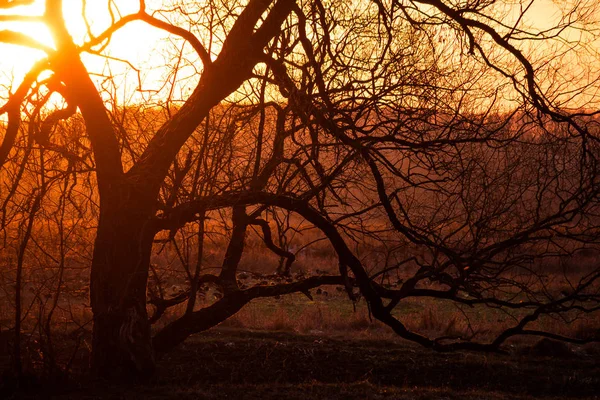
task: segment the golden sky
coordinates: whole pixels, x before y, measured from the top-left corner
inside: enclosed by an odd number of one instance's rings
[[[151,83],[160,81],[162,72],[157,68],[165,64],[162,51],[165,45],[164,40],[167,36],[165,32],[138,21],[130,23],[116,33],[104,53],[118,59],[126,60],[143,71],[142,79],[150,86],[143,88],[152,89]],[[18,83],[34,62],[44,56],[43,52],[19,46],[0,44],[0,84],[7,86],[11,80]],[[132,72],[130,66],[123,62],[84,53],[83,58],[88,69],[92,74],[116,76],[128,86],[127,92],[136,99],[136,89],[138,85],[137,73]],[[86,38],[87,29],[82,14],[82,0],[64,0],[63,12],[69,31],[78,45],[82,44]],[[112,23],[106,1],[87,0],[85,13],[95,36],[104,30]],[[7,29],[22,32],[49,46],[53,46],[51,35],[43,23],[3,22],[0,26],[0,30]],[[5,11],[4,14],[42,15],[44,11],[44,0],[39,0],[30,6],[18,7]],[[115,1],[121,14],[125,15],[137,12],[138,1],[129,0]],[[0,97],[6,98],[6,86],[0,90]],[[153,72],[149,72],[148,66],[155,67]],[[98,75],[97,80],[102,82],[102,77]],[[154,1],[148,1],[150,6]]]
[[[165,66],[165,50],[168,46],[165,40],[168,36],[165,32],[141,22],[133,22],[119,30],[104,53],[116,58],[126,60],[143,71],[142,77],[142,90],[160,89],[168,70]],[[139,92],[139,82],[137,73],[133,72],[127,63],[92,55],[83,55],[84,62],[99,84],[103,81],[102,76],[116,76],[120,100],[133,101],[143,101],[148,98],[148,92],[144,93]],[[25,73],[37,59],[44,55],[40,52],[22,47],[0,44],[0,98],[7,98],[11,81],[17,84]],[[523,22],[540,30],[548,28],[556,24],[561,9],[567,2],[555,0],[535,0],[527,12]],[[82,14],[82,0],[64,0],[63,12],[70,32],[77,43],[82,44],[86,37],[86,27]],[[107,8],[108,1],[87,0],[85,12],[93,33],[97,35],[110,25],[111,18]],[[0,30],[9,29],[23,32],[48,46],[52,46],[51,36],[42,23],[0,22]],[[44,11],[44,0],[38,0],[31,6],[19,7],[4,11],[4,14],[42,15]],[[137,11],[138,0],[112,0],[123,16]],[[162,0],[146,0],[148,10],[167,2]],[[176,87],[180,94],[186,92],[194,81],[190,79],[187,83]],[[539,52],[543,55],[544,49],[540,47]],[[506,2],[514,5],[518,2]],[[520,11],[515,7],[514,12]],[[593,2],[597,0],[585,0]]]

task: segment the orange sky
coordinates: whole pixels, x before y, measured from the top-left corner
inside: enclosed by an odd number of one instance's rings
[[[164,64],[164,59],[160,56],[165,45],[164,40],[167,36],[165,32],[149,26],[141,22],[133,22],[124,27],[114,35],[106,53],[113,57],[127,60],[144,71],[142,78],[145,83],[143,89],[152,89],[152,83],[159,81],[164,72],[156,69]],[[42,52],[12,45],[0,44],[0,84],[7,85],[12,78],[17,83],[35,61],[44,56]],[[137,73],[133,73],[130,67],[125,63],[92,55],[84,55],[83,59],[91,73],[103,75],[112,74],[127,85],[128,96],[136,101],[140,97],[136,92],[138,81]],[[82,44],[86,36],[86,26],[81,15],[81,0],[64,0],[63,12],[70,32],[78,45]],[[98,34],[108,27],[111,21],[106,5],[106,1],[88,1],[86,12],[94,34]],[[53,46],[51,35],[42,23],[0,23],[0,29],[8,29],[22,32],[49,46]],[[44,1],[40,0],[30,6],[14,8],[3,13],[10,14],[42,15],[44,10]],[[123,16],[137,11],[137,0],[116,1]],[[5,97],[6,89],[0,89],[0,96]],[[149,72],[149,65],[154,68],[154,72]],[[149,6],[154,2],[148,1]],[[103,80],[98,76],[98,81]]]
[[[111,56],[125,59],[144,70],[143,89],[148,90],[159,88],[167,70],[160,67],[165,65],[164,52],[166,45],[164,40],[167,36],[164,32],[140,22],[136,22],[128,25],[116,34],[107,50]],[[21,47],[0,44],[0,97],[6,98],[8,91],[7,86],[11,80],[18,82],[25,72],[42,53]],[[97,56],[85,55],[84,60],[91,73],[102,75],[111,74],[118,77],[121,100],[139,101],[148,96],[135,91],[138,87],[138,78],[125,63],[108,60]],[[558,5],[565,2],[549,0],[536,0],[528,12],[525,22],[533,25],[540,30],[552,26],[560,12]],[[70,31],[77,43],[82,43],[85,37],[86,29],[81,14],[81,0],[64,0],[64,14]],[[92,31],[97,35],[111,23],[106,1],[88,0],[86,14],[92,25]],[[0,29],[19,30],[52,47],[50,36],[45,26],[38,23],[0,23]],[[7,14],[42,15],[44,0],[38,0],[33,6],[14,8],[3,13]],[[124,15],[137,11],[138,1],[130,0],[115,0],[120,12]],[[167,2],[159,0],[146,0],[149,10],[154,5]],[[180,92],[187,91],[187,87],[177,87]],[[98,76],[97,81],[101,82],[102,78]],[[188,86],[194,82],[188,81]]]

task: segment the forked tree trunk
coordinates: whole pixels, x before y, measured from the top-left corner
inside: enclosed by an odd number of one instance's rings
[[[148,227],[148,223],[152,207],[139,200],[129,199],[116,191],[115,196],[103,201],[93,256],[91,278],[91,303],[94,316],[92,366],[93,374],[113,380],[134,380],[145,379],[153,375],[155,365],[146,306],[146,288],[153,235]]]
[[[132,375],[147,377],[153,373],[154,361],[146,308],[146,287],[153,234],[147,225],[153,215],[153,205],[163,180],[171,164],[184,144],[210,110],[252,76],[253,67],[264,57],[263,50],[280,31],[280,27],[291,12],[295,2],[289,1],[256,0],[248,2],[229,31],[219,56],[212,63],[207,52],[200,52],[205,69],[196,88],[178,112],[155,133],[138,162],[124,174],[117,135],[105,107],[104,102],[79,56],[80,52],[69,34],[63,17],[61,0],[48,0],[44,18],[51,28],[59,57],[52,57],[52,67],[65,84],[68,94],[65,98],[80,109],[86,122],[87,133],[93,149],[101,201],[100,208],[101,212],[93,256],[91,280],[91,299],[94,321],[92,366],[94,373],[106,377],[130,379]],[[131,179],[144,188],[143,195],[121,180]]]

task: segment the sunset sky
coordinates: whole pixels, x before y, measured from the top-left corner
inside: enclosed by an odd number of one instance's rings
[[[167,63],[165,54],[167,33],[142,22],[135,22],[127,25],[115,35],[104,53],[116,58],[126,60],[143,71],[141,77],[143,84],[142,89],[151,91],[162,87],[168,69],[162,67]],[[116,94],[126,101],[143,101],[150,92],[142,93],[138,91],[138,75],[132,71],[127,63],[84,53],[83,59],[92,75],[96,75],[97,82],[102,82],[102,76],[115,76],[120,93]],[[7,98],[10,82],[20,82],[21,78],[37,59],[44,56],[42,52],[22,47],[0,44],[0,98]],[[538,29],[547,29],[555,23],[560,12],[558,2],[551,0],[536,0],[529,9],[524,20],[525,24],[532,24]],[[82,16],[82,0],[64,0],[64,13],[69,29],[77,44],[82,44],[86,39],[86,26]],[[85,13],[91,26],[92,32],[96,35],[105,30],[112,23],[106,1],[87,1]],[[7,29],[24,32],[39,41],[49,46],[53,45],[50,33],[42,23],[0,22],[0,30]],[[6,10],[2,14],[42,15],[44,10],[44,0],[39,0],[32,5]],[[139,2],[131,0],[113,0],[121,15],[136,13]],[[193,79],[175,88],[180,96],[194,83]],[[151,0],[146,2],[148,11],[165,2]]]
[[[163,51],[167,34],[142,22],[132,22],[117,32],[114,36],[106,52],[112,57],[129,61],[135,66],[144,68],[142,79],[151,86],[150,82],[159,81],[164,71],[157,70],[152,73],[148,71],[148,66],[158,67],[165,64]],[[12,80],[18,82],[35,61],[44,56],[43,52],[13,45],[0,44],[0,84],[7,85]],[[86,65],[92,74],[119,76],[121,81],[127,83],[129,96],[133,96],[132,100],[136,100],[137,76],[126,63],[84,53],[83,58]],[[86,26],[82,16],[82,2],[78,0],[65,0],[63,11],[69,30],[77,44],[82,44],[86,38]],[[105,30],[111,23],[106,1],[87,1],[86,13],[93,32],[96,35]],[[43,23],[3,22],[0,29],[8,29],[22,32],[49,46],[53,46],[51,34]],[[44,1],[40,0],[30,6],[20,7],[5,11],[3,14],[42,15],[44,11]],[[138,11],[137,0],[116,1],[122,16]],[[1,97],[6,95],[6,87],[0,90]],[[147,2],[149,11],[153,2]]]

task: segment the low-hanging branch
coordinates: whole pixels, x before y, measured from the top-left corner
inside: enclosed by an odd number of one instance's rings
[[[330,276],[325,275],[310,277],[297,282],[272,285],[258,285],[246,289],[226,292],[221,299],[209,306],[193,312],[185,314],[178,319],[168,324],[153,337],[153,345],[155,350],[160,353],[167,352],[187,338],[190,334],[201,332],[219,324],[236,313],[253,299],[307,292],[311,289],[325,285],[344,285],[344,278],[340,276]],[[168,303],[170,307],[183,302],[188,298],[184,293],[171,300],[161,304]]]

